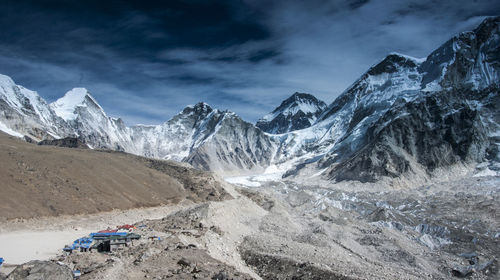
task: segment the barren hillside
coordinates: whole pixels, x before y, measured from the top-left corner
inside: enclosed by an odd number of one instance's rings
[[[0,210],[4,219],[23,218],[91,213],[95,213],[115,209],[126,209],[176,203],[184,199],[195,201],[220,200],[230,196],[223,189],[218,181],[209,173],[196,170],[187,166],[171,162],[147,159],[123,153],[36,145],[27,143],[0,133]]]

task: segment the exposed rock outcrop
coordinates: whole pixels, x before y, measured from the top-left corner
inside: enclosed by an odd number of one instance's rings
[[[46,145],[71,148],[76,148],[87,149],[89,148],[84,142],[77,138],[73,137],[65,137],[67,138],[55,139],[52,140],[46,139],[39,142],[38,141],[38,145]]]
[[[65,266],[49,261],[42,261],[34,260],[19,266],[8,275],[7,280],[73,280],[73,274],[69,267]]]

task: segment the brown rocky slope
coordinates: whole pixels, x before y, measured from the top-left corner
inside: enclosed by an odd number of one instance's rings
[[[26,218],[94,213],[116,209],[128,209],[142,207],[149,207],[174,203],[187,199],[195,202],[220,200],[230,197],[223,189],[220,182],[209,173],[196,170],[188,166],[168,161],[153,160],[131,155],[125,153],[34,145],[0,133],[0,209],[3,219]]]

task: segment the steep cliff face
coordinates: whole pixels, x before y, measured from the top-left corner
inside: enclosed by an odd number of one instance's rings
[[[498,170],[498,149],[499,115],[500,55],[500,41],[499,18],[489,18],[473,31],[463,33],[451,39],[431,54],[420,65],[407,65],[419,72],[414,76],[420,83],[419,89],[410,99],[403,94],[386,110],[384,114],[368,126],[360,141],[359,149],[345,148],[341,145],[337,145],[335,151],[343,157],[328,155],[321,161],[321,166],[325,167],[335,164],[328,171],[328,177],[338,180],[376,181],[382,176],[397,177],[408,171],[416,172],[420,169],[425,172],[431,173],[437,168],[460,163],[491,161],[490,169]],[[381,67],[377,64],[368,74],[377,68],[381,70],[376,72],[394,72],[393,67]],[[371,104],[362,106],[362,110],[370,111]],[[357,119],[354,113],[351,123]],[[352,138],[348,131],[346,139]]]
[[[308,150],[305,161],[286,174],[291,175],[299,173],[301,168],[314,162],[329,179],[375,181],[384,176],[395,178],[406,172],[422,172],[430,174],[437,168],[462,163],[481,162],[488,159],[490,169],[498,170],[498,144],[499,120],[497,112],[500,63],[500,36],[499,25],[500,17],[486,19],[475,31],[461,33],[444,44],[424,59],[417,59],[398,54],[392,54],[370,69],[328,107],[313,126],[285,137],[284,149],[296,154],[300,151]]]
[[[273,134],[280,134],[302,129],[309,127],[313,124],[326,107],[326,104],[322,101],[310,94],[297,92],[282,102],[280,106],[275,109],[269,114],[260,119],[256,124],[257,127],[266,132]]]
[[[395,178],[407,172],[419,173],[426,172],[430,174],[438,168],[460,163],[473,163],[482,162],[492,155],[497,144],[494,140],[490,138],[487,126],[483,121],[485,116],[480,112],[479,108],[466,100],[464,95],[470,95],[472,92],[441,92],[440,94],[422,97],[412,102],[403,102],[394,104],[388,112],[375,124],[367,132],[367,144],[353,155],[339,164],[329,168],[327,177],[337,180],[354,180],[375,182],[383,176]],[[475,96],[482,97],[476,100],[487,106],[498,109],[499,93],[497,89],[495,92],[475,92]],[[322,165],[329,166],[326,160]]]
[[[277,148],[277,143],[258,128],[249,123],[244,121],[234,113],[223,112],[211,135],[193,149],[186,161],[201,169],[210,170],[226,175],[232,175],[250,173],[261,173],[270,165]]]
[[[456,89],[461,88],[478,90],[486,88],[492,85],[499,85],[500,77],[500,46],[499,27],[500,17],[486,19],[474,31],[464,32],[452,38],[429,55],[426,60],[418,70],[424,74],[421,81],[423,90],[432,91],[443,89]]]
[[[14,136],[21,136],[26,135],[37,140],[48,138],[51,139],[58,138],[64,135],[71,134],[71,130],[63,120],[59,118],[44,100],[34,91],[29,90],[19,85],[16,85],[10,77],[4,75],[0,75],[0,129]]]
[[[88,90],[83,88],[75,88],[68,92],[61,98],[51,104],[51,107],[58,116],[65,120],[68,125],[72,128],[75,134],[92,148],[113,149],[111,150],[125,151],[136,154],[136,150],[132,143],[130,136],[130,130],[125,125],[121,119],[107,116],[103,109],[92,96]]]
[[[170,120],[160,125],[147,126],[141,125],[131,127],[133,140],[140,154],[153,158],[170,159],[180,161],[186,158],[195,145],[210,135],[211,131],[215,126],[219,114],[217,110],[212,109],[207,103],[199,103],[192,106],[187,106],[183,111],[176,115]]]

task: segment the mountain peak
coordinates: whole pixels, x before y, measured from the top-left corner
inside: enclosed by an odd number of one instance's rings
[[[317,106],[322,107],[326,107],[326,105],[323,101],[319,100],[314,96],[310,94],[306,93],[295,92],[293,95],[283,101],[280,106],[273,110],[271,114],[265,116],[264,119],[269,116],[275,113],[294,114],[298,111],[301,111],[305,113],[313,112],[317,112]],[[316,105],[316,107],[306,106],[301,105]]]
[[[101,106],[97,102],[90,94],[90,92],[85,88],[73,88],[72,90],[68,91],[65,95],[54,102],[50,104],[52,108],[57,115],[65,120],[72,120],[76,119],[78,115],[75,113],[75,109],[80,106],[87,106],[87,102],[89,102],[95,106],[102,110]]]
[[[282,104],[287,102],[288,101],[304,102],[310,101],[312,102],[319,103],[323,101],[318,100],[316,97],[311,94],[307,93],[295,92],[294,94],[284,101],[283,100]]]
[[[213,110],[210,105],[204,102],[199,102],[193,106],[194,110],[198,111],[202,110],[200,111],[208,111]]]
[[[311,94],[308,93],[296,92],[295,93],[291,95],[288,99],[294,98],[297,99],[305,98],[312,99],[316,99],[316,97]]]
[[[69,91],[60,99],[58,100],[64,99],[68,101],[69,101],[76,103],[74,104],[83,102],[84,98],[88,95],[89,95],[89,91],[85,88],[73,88],[73,89]]]
[[[318,116],[328,106],[323,101],[319,100],[314,96],[310,94],[297,92],[283,101],[280,105],[269,114],[268,114],[259,120],[256,125],[258,127],[262,130],[269,133],[278,134],[306,128],[313,124]]]
[[[214,111],[211,107],[211,106],[204,102],[198,102],[197,104],[193,105],[189,105],[185,107],[181,113],[181,114],[192,115],[190,114],[199,115],[207,115],[213,111]]]
[[[493,17],[489,17],[484,20],[483,21],[474,31],[474,32],[479,38],[480,36],[479,41],[485,41],[494,31],[494,30],[499,28],[500,22],[500,16],[497,16]]]
[[[10,77],[6,75],[0,74],[0,84],[3,85],[15,85],[15,84],[11,77]]]
[[[381,61],[377,64],[368,70],[367,74],[375,76],[385,73],[394,73],[398,71],[402,68],[415,68],[426,59],[420,59],[412,57],[398,53],[393,52],[388,55]]]
[[[432,91],[444,89],[461,88],[477,89],[478,90],[486,88],[492,85],[500,85],[500,68],[498,62],[498,46],[500,43],[500,17],[491,17],[484,20],[477,28],[472,31],[463,32],[449,40],[431,53],[420,67],[419,71],[424,74],[422,81],[422,88],[426,91]]]

